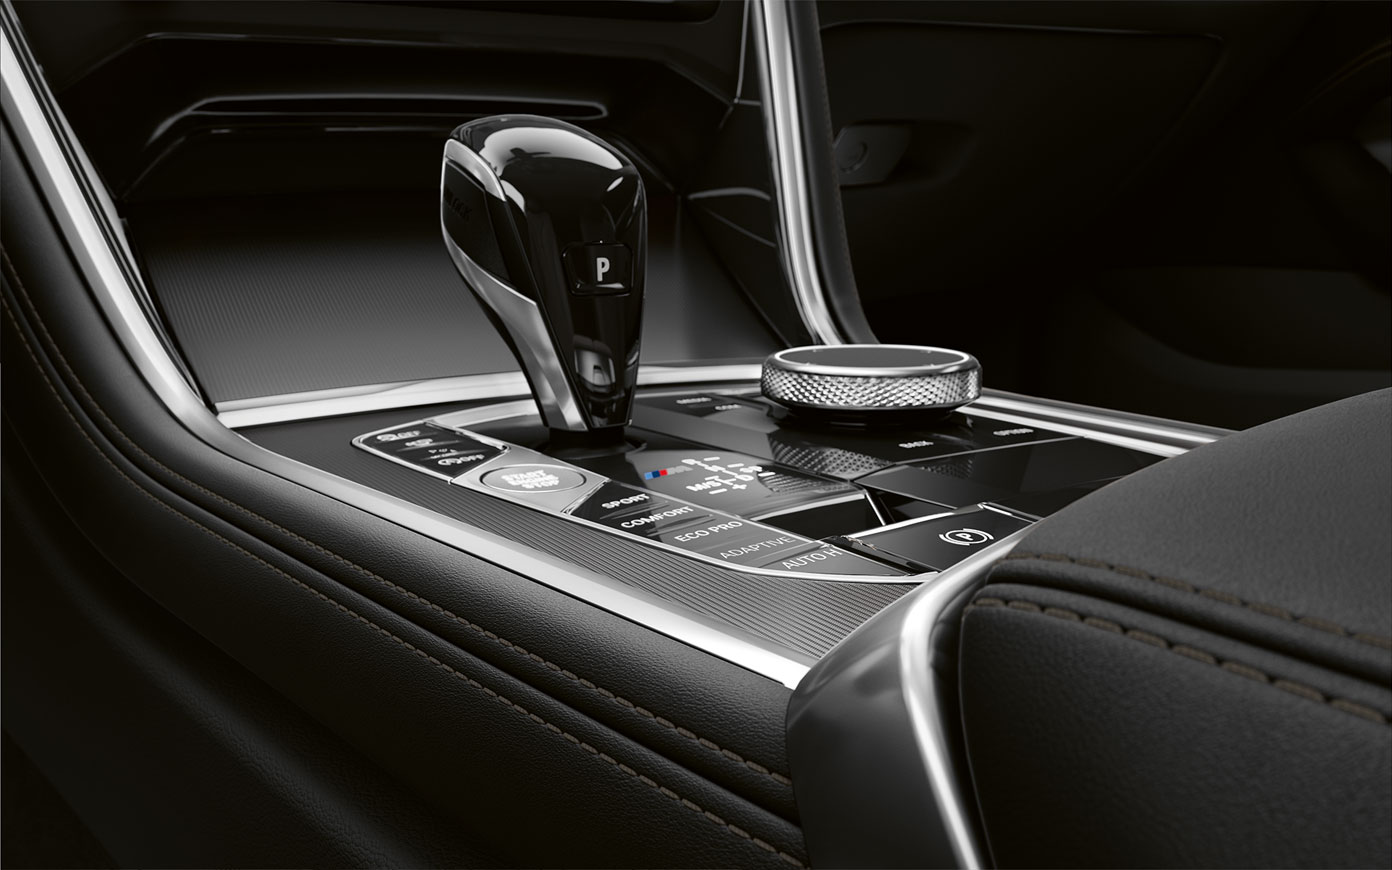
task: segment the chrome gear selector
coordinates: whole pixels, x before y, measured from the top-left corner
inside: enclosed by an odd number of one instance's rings
[[[971,354],[938,347],[876,344],[793,347],[770,355],[763,364],[760,388],[767,399],[804,419],[846,424],[911,423],[931,420],[979,397],[982,384],[980,364]]]
[[[620,440],[629,416],[638,368],[646,250],[646,201],[641,177],[631,161],[605,141],[571,124],[534,115],[505,115],[479,119],[456,128],[445,144],[441,182],[441,222],[445,244],[457,269],[515,353],[532,389],[542,417],[557,442],[596,443]]]

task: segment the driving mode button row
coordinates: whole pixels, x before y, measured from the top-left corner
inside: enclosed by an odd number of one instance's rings
[[[609,528],[651,538],[659,531],[709,518],[710,514],[693,505],[675,501],[620,483],[608,481],[570,512],[572,516],[600,524]]]
[[[664,541],[688,551],[706,556],[720,562],[749,567],[757,567],[782,553],[798,550],[812,543],[809,539],[787,532],[750,521],[716,517],[714,521],[677,530],[663,537]]]

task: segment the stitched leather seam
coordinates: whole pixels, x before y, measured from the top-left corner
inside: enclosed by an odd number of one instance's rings
[[[1080,623],[1126,637],[1224,670],[1282,690],[1306,699],[1324,704],[1342,712],[1384,725],[1389,724],[1388,718],[1378,711],[1356,702],[1330,696],[1308,685],[1270,675],[1250,665],[1221,658],[1213,654],[1186,644],[1175,643],[1152,633],[1136,629],[1129,629],[1112,620],[1089,616],[1064,608],[1043,605],[1020,599],[1008,600],[986,597],[976,600],[964,610],[1003,608],[1044,615]]]
[[[1311,616],[1297,616],[1278,606],[1249,601],[1220,590],[1200,587],[1182,580],[1152,574],[1143,570],[1087,558],[1074,557],[1058,553],[1031,553],[1011,553],[1003,561],[1036,559],[1043,561],[1065,562],[1085,567],[1102,569],[1125,576],[1145,580],[1173,589],[1199,595],[1223,603],[1243,607],[1257,612],[1386,649],[1392,649],[1392,638],[1368,633],[1351,631],[1330,620]]]
[[[228,499],[169,468],[134,441],[105,413],[70,366],[35,309],[24,285],[7,253],[0,249],[0,253],[25,300],[63,368],[89,403],[121,440],[145,459],[169,475],[231,509],[287,536],[359,574],[460,624],[531,661],[539,664],[613,703],[689,740],[729,761],[739,764],[784,786],[792,785],[789,777],[728,749],[638,705],[494,633],[330,550]]]
[[[334,599],[260,557],[162,500],[131,477],[112,460],[84,429],[45,372],[7,300],[0,294],[0,302],[46,385],[77,430],[103,461],[138,492],[156,505],[283,578],[437,668],[475,688],[541,727],[621,771],[734,835],[800,868],[807,866],[798,859],[726,820],[550,722],[473,678],[431,655]]]

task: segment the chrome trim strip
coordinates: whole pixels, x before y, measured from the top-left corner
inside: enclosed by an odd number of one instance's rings
[[[76,179],[79,168],[68,163],[52,125],[40,106],[34,88],[45,87],[40,76],[27,79],[11,47],[11,35],[5,27],[0,65],[0,86],[6,118],[105,317],[145,381],[176,418],[207,445],[252,466],[361,509],[493,563],[788,686],[794,688],[814,662],[810,658],[590,570],[551,557],[498,536],[447,521],[428,510],[266,450],[223,426],[180,376],[139,305],[118,259],[123,253],[113,248]]]
[[[505,372],[367,385],[227,401],[215,405],[220,423],[233,429],[276,423],[435,404],[499,399],[532,395],[524,376],[519,372]],[[760,364],[735,364],[688,366],[646,365],[640,367],[638,385],[645,386],[758,381]]]
[[[846,342],[827,303],[815,255],[815,244],[809,216],[810,196],[806,182],[806,164],[802,148],[800,115],[797,101],[795,69],[786,4],[789,0],[751,0],[750,8],[758,38],[754,40],[774,188],[780,229],[779,238],[784,268],[800,315],[814,341],[824,344],[840,344]]]
[[[975,504],[962,508],[942,511],[919,517],[914,517],[846,535],[849,539],[858,540],[863,536],[872,536],[884,532],[892,531],[958,514],[972,513],[985,508],[986,504]]]
[[[960,869],[974,870],[983,866],[982,853],[969,820],[968,797],[970,791],[963,786],[952,759],[951,740],[944,727],[945,713],[939,702],[940,686],[932,662],[935,638],[951,609],[982,580],[991,567],[1010,552],[1028,531],[1027,526],[939,574],[936,580],[908,594],[912,600],[903,618],[899,642],[901,690],[906,703],[922,762]]]
[[[1215,441],[1232,432],[1230,430],[1134,415],[1122,415],[1103,409],[1097,409],[1012,394],[987,388],[972,407],[979,410],[983,408],[1009,413],[1019,413],[1029,415],[1046,424],[1046,428],[1058,428],[1054,422],[1085,427],[1094,435],[1108,432],[1126,435],[1159,443],[1190,448]]]
[[[990,407],[982,407],[983,401],[979,399],[975,403],[963,407],[958,410],[978,417],[1043,429],[1132,449],[1142,452],[1167,457],[1181,454],[1192,448],[1169,443],[1160,442],[1057,422],[1052,420],[1044,421],[1020,414],[1002,413]],[[1013,448],[1018,445],[1006,445],[1003,449]]]
[[[775,352],[766,359],[764,366],[778,368],[791,373],[823,375],[837,377],[892,378],[910,378],[958,372],[966,368],[979,367],[978,361],[971,355],[958,350],[940,347],[897,344],[845,344],[846,350],[892,349],[919,352],[925,351],[956,355],[952,362],[894,366],[863,366],[835,365],[816,362],[801,362],[787,358],[790,353],[809,350],[807,346],[787,348]],[[823,353],[836,354],[835,350]]]
[[[219,422],[232,429],[262,425],[440,403],[472,401],[531,395],[525,378],[519,371],[368,385],[228,401],[216,405]]]
[[[587,418],[581,409],[538,304],[478,264],[457,245],[445,224],[442,203],[440,225],[443,242],[453,263],[474,295],[495,314],[494,321],[508,331],[508,343],[527,375],[543,418],[550,428],[581,432],[589,430]],[[445,196],[447,176],[451,165],[479,180],[488,192],[501,200],[505,199],[500,180],[483,158],[452,137],[445,144],[441,173],[441,196]]]
[[[79,167],[74,181],[89,208],[94,211],[98,228],[106,242],[117,247],[121,256],[116,263],[132,293],[181,378],[192,391],[200,392],[196,380],[178,353],[139,269],[114,204],[89,158],[48,89],[37,63],[24,40],[21,26],[9,0],[5,0],[0,7],[0,18],[5,26],[4,50],[7,61],[3,79],[10,82],[12,76],[18,76],[28,84],[33,103],[41,117],[58,129],[62,139],[54,142],[61,152],[66,145],[66,157]]]
[[[507,200],[495,169],[480,156],[471,150],[458,140],[451,137],[446,141],[443,154],[445,162],[454,164],[462,171],[474,178],[486,192],[503,202]]]

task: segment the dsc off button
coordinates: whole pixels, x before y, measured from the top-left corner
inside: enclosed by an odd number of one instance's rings
[[[585,476],[574,469],[549,465],[515,465],[492,470],[483,475],[481,481],[484,486],[497,491],[517,494],[558,492],[578,488],[586,482]]]

